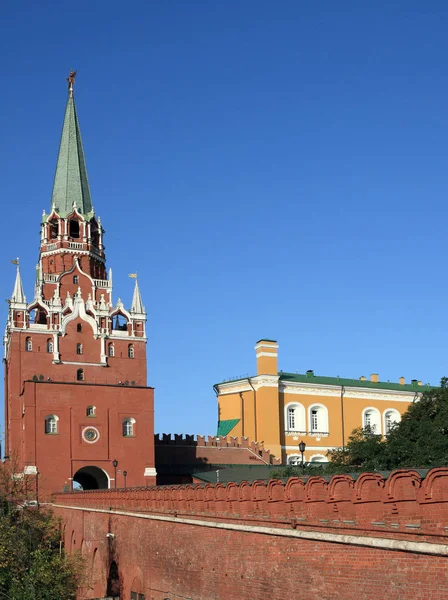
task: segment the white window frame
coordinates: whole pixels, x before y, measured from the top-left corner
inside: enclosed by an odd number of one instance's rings
[[[390,432],[390,428],[388,428],[388,415],[393,415],[394,419],[393,420],[392,425],[395,423],[399,423],[401,420],[401,415],[399,411],[397,409],[393,408],[387,408],[383,413],[383,426],[384,436],[387,436]]]
[[[27,336],[25,345],[25,349],[27,352],[31,352],[32,350],[32,338]]]
[[[134,437],[135,435],[135,424],[136,420],[131,417],[129,417],[122,420],[122,433],[123,437]]]
[[[114,345],[113,343],[109,343],[108,348],[108,356],[110,357],[114,357],[115,352],[114,351]]]
[[[59,430],[59,426],[58,424],[59,418],[58,416],[53,414],[54,415],[47,415],[45,418],[45,434],[47,435],[51,435],[58,434]]]
[[[285,412],[284,416],[285,420],[285,432],[306,432],[306,421],[305,408],[302,404],[295,402],[289,402],[285,407]],[[290,410],[294,410],[294,426],[292,429],[290,426]]]
[[[329,433],[329,423],[328,410],[326,406],[322,404],[314,404],[309,407],[308,411],[308,415],[309,433],[315,434],[318,433]],[[312,414],[314,410],[317,410],[317,428],[313,428],[313,414]]]
[[[298,454],[289,454],[291,455],[287,455],[287,465],[294,466],[300,466],[302,463],[302,456]]]
[[[363,430],[367,426],[366,421],[366,415],[370,412],[371,432],[377,435],[382,435],[382,423],[381,412],[377,408],[373,407],[365,407],[362,412],[362,426]]]
[[[134,346],[133,344],[129,344],[128,349],[128,358],[133,359],[135,358],[135,351]]]
[[[52,340],[50,339],[51,340],[47,340],[47,353],[52,353],[54,352],[53,347],[54,349],[54,344]]]

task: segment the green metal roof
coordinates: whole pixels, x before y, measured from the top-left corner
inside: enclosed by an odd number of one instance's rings
[[[435,387],[430,385],[407,384],[403,384],[388,382],[373,382],[369,380],[354,379],[335,377],[317,376],[313,374],[298,374],[279,372],[280,380],[286,382],[290,381],[295,382],[337,386],[382,389],[402,391],[413,392],[420,392],[427,391]]]
[[[239,423],[240,419],[228,419],[230,420],[226,420],[218,421],[217,437],[218,436],[223,436],[221,437],[228,435],[235,426]]]
[[[61,216],[66,216],[72,212],[73,204],[76,203],[77,211],[84,215],[92,214],[92,205],[82,142],[73,94],[69,93],[66,108],[53,188],[52,199],[52,204]]]
[[[318,385],[330,385],[342,387],[354,387],[391,390],[411,392],[422,392],[427,391],[436,387],[429,384],[423,385],[418,385],[417,383],[405,384],[404,385],[392,382],[374,382],[367,380],[345,378],[335,377],[319,376],[309,373],[310,374],[289,373],[280,371],[279,376],[281,382],[291,382],[306,383]],[[246,381],[251,378],[244,378],[224,381],[214,385],[219,385],[227,383],[235,383],[239,381]]]

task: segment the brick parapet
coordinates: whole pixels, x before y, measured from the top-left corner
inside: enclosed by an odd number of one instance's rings
[[[199,460],[204,464],[251,464],[255,461],[265,464],[280,464],[282,460],[274,458],[269,450],[265,449],[262,443],[250,441],[247,437],[191,435],[163,433],[154,435],[154,442],[157,455],[157,463],[162,464],[190,464]],[[178,450],[182,448],[188,449],[185,453]]]
[[[448,539],[448,468],[438,468],[430,470],[424,478],[415,470],[398,470],[391,473],[388,478],[378,473],[364,473],[355,479],[348,475],[337,475],[329,480],[323,477],[291,478],[286,482],[277,480],[219,484],[195,484],[112,490],[98,490],[58,494],[53,501],[58,505],[105,509],[119,509],[170,515],[228,521],[255,521],[277,526],[309,528],[363,531],[375,536],[425,540]]]

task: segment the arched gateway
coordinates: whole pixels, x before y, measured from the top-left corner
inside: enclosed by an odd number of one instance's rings
[[[87,466],[78,470],[73,477],[73,482],[79,484],[83,490],[106,489],[109,487],[109,482],[107,474],[101,469],[95,466]]]

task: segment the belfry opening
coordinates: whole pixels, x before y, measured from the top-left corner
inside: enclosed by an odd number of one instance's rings
[[[78,470],[73,477],[73,482],[75,483],[84,490],[105,489],[109,487],[109,482],[106,473],[101,469],[95,466],[87,466]]]

